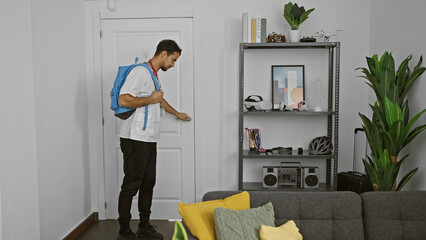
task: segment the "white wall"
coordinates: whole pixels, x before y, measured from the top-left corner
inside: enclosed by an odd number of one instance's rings
[[[68,0],[64,1],[48,0],[33,0],[31,4],[31,24],[33,36],[33,51],[34,79],[37,156],[39,191],[41,239],[61,239],[91,213],[89,162],[88,144],[86,62],[84,20],[84,1]]]
[[[62,238],[90,214],[90,190],[88,144],[86,76],[85,62],[84,1],[53,1],[45,0],[23,1],[1,0],[0,4],[1,44],[0,65],[2,80],[0,91],[2,105],[1,130],[1,157],[0,174],[1,182],[2,238],[7,239],[24,238],[53,240]]]
[[[39,216],[37,158],[35,109],[34,98],[34,80],[33,75],[31,17],[30,0],[17,1],[11,0],[1,0],[0,5],[0,71],[1,75],[0,100],[2,104],[2,111],[0,119],[0,150],[1,156],[0,161],[1,202],[3,239],[25,239],[31,235],[31,239],[40,239]]]
[[[137,1],[123,0],[117,2],[117,11],[130,11],[147,10],[170,9],[195,9],[195,79],[196,109],[196,126],[202,126],[197,140],[197,149],[202,149],[200,156],[202,167],[202,191],[237,189],[238,169],[238,103],[239,81],[239,44],[242,39],[242,12],[268,18],[268,33],[273,31],[287,33],[288,28],[282,15],[284,1],[278,0],[263,1],[261,5],[257,0],[217,1],[198,1],[194,0],[174,1],[168,0],[146,1]],[[361,124],[357,112],[364,112],[367,107],[367,88],[361,79],[356,77],[360,73],[354,72],[355,68],[363,65],[364,58],[369,52],[369,18],[370,0],[352,1],[324,0],[320,2],[312,0],[297,1],[308,8],[316,7],[312,15],[301,27],[302,33],[313,33],[321,29],[332,31],[339,29],[345,30],[333,40],[341,42],[340,130],[340,155],[339,170],[348,170],[352,168],[353,129]],[[106,10],[107,1],[90,1],[86,4],[90,10]]]
[[[380,57],[386,51],[392,52],[395,60],[396,68],[407,57],[411,54],[414,56],[410,63],[410,68],[413,69],[422,54],[426,58],[426,50],[425,46],[426,34],[424,30],[424,24],[426,21],[426,15],[423,13],[426,8],[426,2],[421,0],[406,1],[402,2],[397,0],[376,0],[371,2],[371,21],[370,56],[377,53]],[[407,146],[407,152],[411,154],[402,167],[399,175],[402,176],[415,167],[420,167],[417,172],[404,188],[406,190],[426,190],[426,164],[424,156],[426,155],[426,134],[424,131]],[[426,108],[426,96],[424,93],[426,89],[426,74],[423,74],[413,86],[408,95],[411,116]],[[422,116],[417,122],[417,126],[426,122],[426,117]],[[423,68],[425,66],[423,61]]]
[[[3,232],[2,225],[3,227],[2,220],[2,214],[1,207],[2,209],[1,200],[1,181],[0,184],[0,240],[4,239],[3,238],[2,235],[3,237]]]

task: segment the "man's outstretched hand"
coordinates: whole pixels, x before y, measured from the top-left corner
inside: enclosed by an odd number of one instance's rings
[[[185,113],[177,113],[176,116],[177,118],[183,121],[191,121],[191,118]]]

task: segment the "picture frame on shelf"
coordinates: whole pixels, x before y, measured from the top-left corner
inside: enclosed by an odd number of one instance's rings
[[[305,80],[304,65],[271,65],[272,81],[272,93],[273,109],[280,109],[280,104],[284,104],[287,108],[292,107],[289,109],[298,109],[298,103],[305,100],[305,89],[304,91]]]

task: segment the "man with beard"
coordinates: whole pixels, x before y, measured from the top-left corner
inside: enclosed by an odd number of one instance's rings
[[[120,107],[133,108],[137,110],[127,119],[123,123],[120,130],[120,144],[124,160],[124,176],[119,197],[118,209],[119,215],[118,219],[120,226],[118,240],[130,240],[137,239],[136,236],[143,238],[157,240],[163,239],[163,235],[156,231],[153,226],[149,223],[152,202],[153,190],[156,178],[156,167],[157,145],[160,133],[160,107],[165,109],[166,112],[174,115],[179,119],[185,121],[190,121],[191,119],[187,114],[178,112],[163,98],[164,94],[160,88],[160,84],[157,73],[159,69],[166,71],[174,66],[180,56],[182,51],[175,41],[171,40],[162,40],[157,46],[154,56],[147,62],[147,66],[137,66],[129,73],[120,91],[120,95],[118,100]],[[130,228],[131,211],[132,199],[139,190],[138,207],[140,218],[138,229],[136,235]]]

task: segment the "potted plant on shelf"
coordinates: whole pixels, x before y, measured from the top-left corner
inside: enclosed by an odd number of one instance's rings
[[[379,60],[377,55],[367,59],[368,68],[360,68],[364,74],[363,78],[367,79],[367,83],[373,90],[377,98],[375,104],[370,106],[373,112],[371,120],[359,112],[371,151],[371,155],[364,159],[363,162],[370,181],[376,191],[398,191],[402,189],[408,180],[414,175],[418,168],[413,169],[402,178],[397,185],[397,178],[401,165],[407,159],[408,153],[400,159],[399,154],[404,147],[426,128],[426,124],[421,125],[411,130],[412,125],[426,112],[426,108],[410,119],[409,107],[406,95],[410,88],[426,69],[422,66],[422,56],[412,72],[408,66],[411,56],[407,57],[400,65],[395,73],[395,64],[391,53],[385,52]]]
[[[306,11],[305,10],[303,6],[299,7],[296,2],[294,5],[292,2],[290,2],[284,5],[284,11],[283,15],[289,24],[291,28],[290,32],[289,33],[290,38],[290,42],[299,42],[300,38],[300,32],[299,28],[302,23],[306,20],[307,20],[310,13],[316,9],[314,8],[310,9]]]

